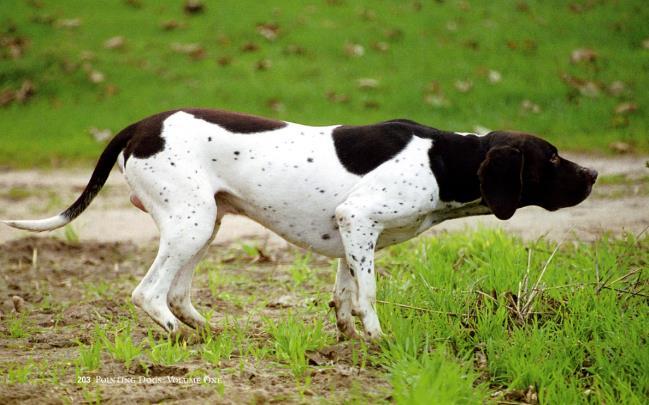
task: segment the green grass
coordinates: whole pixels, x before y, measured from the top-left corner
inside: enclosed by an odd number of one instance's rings
[[[0,90],[17,90],[26,79],[34,83],[36,93],[24,103],[12,103],[0,109],[0,164],[18,167],[49,166],[95,159],[102,147],[89,133],[91,127],[116,131],[149,114],[183,106],[203,106],[237,110],[311,124],[364,123],[400,117],[409,118],[443,129],[470,130],[477,126],[495,129],[517,129],[541,134],[564,148],[606,150],[611,141],[624,141],[640,151],[649,151],[647,110],[649,103],[648,51],[642,44],[649,36],[649,11],[643,0],[588,2],[541,1],[445,2],[346,1],[305,3],[295,0],[276,2],[207,1],[205,14],[185,16],[178,2],[140,1],[136,8],[121,0],[95,2],[70,0],[40,3],[17,1],[0,3],[0,32],[6,44],[21,38],[26,44],[20,58],[9,58],[9,46],[0,51]],[[595,61],[571,63],[571,51],[580,48],[592,48],[597,54]],[[205,51],[199,59],[173,51],[174,44],[198,44]],[[119,34],[126,39],[122,49],[105,49],[104,41]],[[260,34],[259,23],[278,27],[276,38],[268,39]],[[62,28],[60,22],[69,19],[79,19],[78,28]],[[91,72],[102,72],[105,81],[93,83],[89,78]],[[174,19],[180,27],[165,31],[160,25]],[[627,102],[636,107],[616,114],[616,106]],[[363,85],[359,79],[376,79],[376,85]],[[254,44],[258,50],[245,53],[246,44]],[[457,89],[468,83],[466,92]]]
[[[106,351],[116,360],[123,362],[127,369],[129,368],[133,361],[140,357],[143,351],[143,344],[141,343],[134,342],[131,332],[132,328],[129,320],[122,321],[112,333],[112,338],[110,337],[104,332],[98,329],[95,329],[96,333],[101,338],[102,344]]]
[[[6,325],[7,335],[13,338],[23,338],[31,336],[31,328],[24,314],[19,314],[11,313],[5,321]]]
[[[604,238],[591,245],[577,242],[561,245],[553,257],[554,244],[543,241],[524,244],[518,239],[496,231],[483,231],[475,234],[460,234],[424,239],[392,248],[379,262],[379,266],[391,267],[391,275],[379,283],[379,315],[388,337],[383,345],[383,363],[392,370],[395,390],[401,389],[404,369],[420,369],[430,395],[436,390],[446,390],[446,396],[461,390],[463,380],[452,377],[447,385],[435,384],[437,370],[448,361],[448,352],[456,365],[449,373],[470,380],[478,393],[487,388],[504,392],[511,397],[531,389],[542,403],[643,403],[649,396],[649,354],[645,324],[648,314],[646,277],[641,274],[649,262],[649,239],[636,240],[630,236],[623,240]],[[423,389],[415,382],[405,383],[411,388],[401,395],[405,398],[426,398],[417,391]],[[460,370],[467,370],[467,362],[474,365],[463,375]]]
[[[177,364],[186,360],[190,357],[191,353],[188,349],[186,341],[181,341],[177,338],[174,339],[169,337],[160,341],[156,341],[151,332],[149,332],[148,339],[149,348],[148,355],[150,359],[154,364],[169,365]]]
[[[276,320],[267,320],[266,324],[268,333],[272,336],[274,344],[274,354],[277,360],[288,363],[290,369],[296,378],[302,378],[305,374],[308,368],[308,360],[306,354],[308,350],[315,350],[331,342],[331,338],[325,333],[322,320],[316,319],[305,325],[303,320],[290,313],[287,318],[278,323]]]

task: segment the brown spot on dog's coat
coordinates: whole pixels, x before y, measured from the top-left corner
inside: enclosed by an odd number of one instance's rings
[[[219,110],[205,109],[183,109],[183,111],[192,115],[197,118],[201,119],[220,126],[231,132],[238,133],[255,133],[275,130],[287,126],[286,122],[245,114]]]

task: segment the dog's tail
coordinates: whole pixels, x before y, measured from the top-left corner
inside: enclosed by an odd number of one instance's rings
[[[118,157],[118,156],[132,138],[135,132],[135,125],[131,125],[120,132],[110,141],[99,158],[95,168],[89,181],[82,193],[72,205],[60,214],[49,218],[38,220],[17,220],[1,221],[12,227],[32,231],[47,231],[59,228],[69,223],[82,213],[89,205],[104,185]]]

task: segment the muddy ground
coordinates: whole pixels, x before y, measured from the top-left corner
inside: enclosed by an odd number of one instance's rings
[[[389,399],[389,388],[380,368],[356,363],[352,352],[359,346],[358,342],[335,342],[309,355],[309,386],[301,386],[288,368],[268,354],[269,337],[267,321],[281,322],[291,310],[306,320],[317,317],[325,321],[326,333],[335,337],[335,321],[328,307],[329,293],[334,277],[328,260],[318,256],[310,262],[314,277],[296,290],[288,269],[298,251],[290,248],[275,249],[264,247],[263,256],[250,256],[240,249],[218,244],[212,246],[203,263],[220,267],[219,274],[222,280],[215,290],[210,288],[207,271],[199,271],[194,281],[193,300],[201,311],[216,311],[210,323],[221,328],[231,328],[233,318],[240,324],[248,344],[266,354],[257,358],[249,352],[241,354],[236,347],[231,358],[215,365],[200,358],[201,345],[197,335],[190,333],[186,337],[191,357],[176,364],[169,365],[155,364],[145,353],[128,367],[105,352],[98,370],[74,373],[79,344],[91,344],[95,326],[112,329],[121,320],[135,317],[132,335],[135,342],[147,341],[147,333],[152,330],[155,338],[162,339],[159,329],[141,312],[129,304],[130,293],[155,255],[155,245],[138,246],[130,242],[86,242],[75,244],[53,238],[25,238],[4,243],[0,262],[3,323],[0,327],[0,369],[4,375],[9,369],[33,363],[27,384],[0,384],[0,403],[33,403],[90,402],[97,398],[112,403],[156,402],[223,403],[243,403],[308,402],[312,400],[341,401],[354,390],[362,390],[363,398]],[[27,336],[11,337],[7,321],[18,316],[24,316]],[[24,300],[17,315],[14,296]],[[80,383],[79,377],[90,378],[91,384]],[[187,380],[170,381],[173,376]],[[199,383],[189,380],[199,375]],[[39,259],[33,261],[35,250]]]
[[[303,389],[296,389],[296,380],[285,366],[266,357],[259,360],[235,351],[232,358],[218,365],[208,364],[197,355],[176,365],[155,365],[145,357],[128,367],[104,353],[100,369],[86,374],[91,378],[120,377],[125,381],[144,376],[165,378],[207,375],[214,377],[219,383],[148,383],[78,384],[75,366],[79,343],[91,343],[94,326],[108,327],[118,320],[137,318],[133,334],[136,340],[144,340],[148,329],[158,329],[144,315],[129,305],[130,293],[146,271],[155,254],[157,232],[150,217],[129,205],[128,189],[117,171],[95,202],[75,223],[75,236],[60,231],[35,236],[5,227],[0,228],[0,367],[3,373],[22,364],[33,363],[29,384],[0,384],[0,403],[30,402],[34,403],[91,401],[96,398],[113,402],[199,402],[238,403],[337,401],[354,396],[389,401],[389,388],[378,365],[358,364],[353,342],[333,342],[325,349],[311,355],[310,385]],[[335,336],[333,316],[327,306],[334,275],[329,259],[316,256],[310,261],[314,276],[296,289],[290,266],[301,253],[271,233],[244,218],[226,217],[221,232],[207,254],[205,264],[218,267],[224,282],[215,286],[210,284],[208,271],[198,271],[194,283],[193,297],[199,308],[215,312],[213,323],[224,325],[226,314],[245,321],[245,337],[262,348],[269,338],[265,321],[281,322],[289,310],[304,311],[300,316],[326,318],[325,328]],[[511,221],[501,222],[491,217],[467,218],[444,223],[434,228],[432,233],[478,226],[499,226],[528,238],[540,237],[593,239],[605,232],[639,232],[649,226],[649,171],[645,164],[647,157],[609,158],[576,155],[575,159],[599,170],[602,182],[594,188],[592,197],[579,206],[551,214],[534,207],[520,210]],[[50,216],[56,213],[73,201],[84,186],[88,175],[86,170],[45,172],[0,172],[0,219]],[[10,337],[8,321],[17,317],[24,318],[26,334],[22,337]],[[264,252],[262,256],[246,253],[242,245],[256,245]],[[200,344],[189,341],[189,350],[199,350]]]

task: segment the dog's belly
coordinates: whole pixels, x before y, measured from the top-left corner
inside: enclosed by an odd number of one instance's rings
[[[245,199],[226,193],[219,193],[216,198],[219,209],[224,209],[229,213],[244,215],[276,233],[283,238],[296,245],[323,255],[331,257],[344,257],[344,249],[335,218],[335,209],[339,202],[338,198],[330,201],[323,200],[317,205],[312,201],[310,205],[290,204],[285,201],[275,201],[267,199]]]

